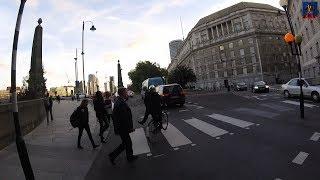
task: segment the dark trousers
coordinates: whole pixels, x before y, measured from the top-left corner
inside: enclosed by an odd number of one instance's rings
[[[140,122],[144,124],[147,120],[149,115],[151,114],[149,110],[147,109],[146,109],[143,120]]]
[[[132,158],[133,154],[132,143],[129,133],[124,133],[120,134],[120,135],[122,142],[114,151],[110,153],[111,158],[115,159],[119,154],[121,154],[122,151],[126,150],[126,154],[127,160],[131,160],[129,159]]]
[[[100,125],[100,129],[99,136],[102,137],[103,137],[103,133],[106,131],[109,126],[109,121],[108,119],[110,118],[106,117],[101,117],[97,119],[99,120],[98,121]]]
[[[92,146],[96,145],[95,144],[93,140],[89,125],[90,124],[86,124],[88,125],[82,126],[79,127],[78,142],[78,147],[81,146],[81,139],[84,128],[85,129],[91,142]]]
[[[49,125],[49,113],[51,117],[51,121],[53,121],[53,119],[52,108],[47,108],[46,110],[47,122]]]

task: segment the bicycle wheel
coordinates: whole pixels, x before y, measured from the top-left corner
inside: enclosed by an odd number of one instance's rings
[[[165,130],[167,129],[168,125],[168,115],[164,110],[162,113],[162,129]]]

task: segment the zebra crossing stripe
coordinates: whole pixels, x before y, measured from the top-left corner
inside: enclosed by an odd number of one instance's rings
[[[195,118],[190,119],[186,120],[185,121],[185,122],[199,130],[207,134],[212,137],[217,137],[228,133],[228,131],[222,129],[205,122]]]
[[[284,103],[295,105],[299,106],[300,104],[300,102],[293,101],[287,100],[285,101],[281,101]],[[306,103],[304,103],[304,106],[307,107],[311,108],[316,107],[318,106],[312,104]]]
[[[136,129],[134,132],[130,133],[130,138],[131,136],[132,142],[133,154],[136,155],[148,153],[150,153],[150,149],[143,128],[138,128],[140,129]]]
[[[168,142],[171,146],[171,147],[175,148],[179,146],[190,144],[193,143],[185,136],[175,127],[170,123],[169,122],[167,130],[162,130],[162,133]]]
[[[320,137],[320,133],[316,132],[315,132],[310,139],[310,140],[314,141],[318,141]]]
[[[292,162],[296,164],[302,165],[304,161],[305,161],[309,154],[304,152],[300,152],[295,158]]]
[[[231,124],[235,126],[237,126],[241,128],[246,128],[252,125],[254,125],[254,123],[249,122],[234,118],[218,114],[214,114],[210,115],[207,115],[212,118],[226,123]]]

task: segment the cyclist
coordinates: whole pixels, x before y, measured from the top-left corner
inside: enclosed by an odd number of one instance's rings
[[[159,94],[157,93],[154,85],[152,85],[149,87],[150,105],[150,113],[154,121],[159,123],[158,129],[161,129],[162,125],[162,121],[161,112],[162,114],[161,105],[161,98]]]
[[[145,93],[144,102],[146,108],[144,117],[142,121],[138,121],[138,123],[142,124],[142,125],[147,121],[148,117],[151,113],[150,112],[150,103],[151,105],[150,95],[148,89],[146,87],[142,87],[145,89],[143,89]]]

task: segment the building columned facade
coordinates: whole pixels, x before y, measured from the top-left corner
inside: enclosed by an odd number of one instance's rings
[[[303,19],[302,12],[302,0],[289,0],[289,4],[288,9],[289,13],[291,16],[292,23],[295,33],[302,36],[303,40],[301,46],[302,55],[301,59],[302,73],[303,77],[309,78],[313,78],[316,82],[314,83],[320,83],[320,44],[319,46],[320,40],[320,18],[319,16],[314,19]],[[318,0],[316,1],[320,4],[320,1]]]
[[[171,62],[168,68],[169,72],[173,70],[180,65],[184,65],[190,67],[196,75],[197,79],[195,86],[207,89],[220,88],[226,83],[232,84],[238,82],[245,82],[249,85],[256,81],[262,80],[268,83],[278,83],[285,82],[291,78],[297,76],[297,61],[291,54],[290,47],[284,43],[283,37],[288,30],[288,25],[285,13],[279,14],[278,9],[272,6],[264,4],[242,2],[212,14],[201,19],[189,33],[183,44],[179,49],[175,61]]]

